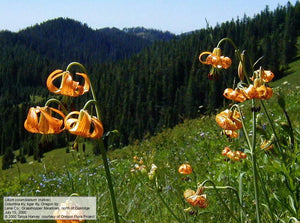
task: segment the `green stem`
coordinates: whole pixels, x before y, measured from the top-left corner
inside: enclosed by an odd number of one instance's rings
[[[102,157],[103,162],[105,169],[106,177],[108,185],[109,190],[110,192],[111,200],[114,216],[115,223],[119,223],[119,218],[118,211],[116,203],[116,201],[112,179],[109,166],[108,163],[106,151],[103,140],[101,137],[99,140],[100,146],[100,150]]]
[[[252,145],[251,150],[252,162],[252,166],[254,189],[255,196],[256,214],[256,222],[259,223],[260,223],[260,215],[259,204],[260,206],[259,200],[258,181],[258,177],[257,164],[255,147],[256,143],[256,114],[255,109],[252,109],[252,126],[253,124],[252,132],[253,136],[252,137]],[[255,102],[253,98],[252,100],[252,108],[256,107],[255,106]]]
[[[248,84],[250,84],[249,77],[248,73],[247,72],[244,60],[242,60],[240,52],[235,43],[229,38],[224,38],[220,40],[217,45],[217,48],[219,48],[222,42],[228,41],[232,45],[235,50],[235,52],[239,60],[240,61],[241,61],[244,74],[244,75],[246,78]]]
[[[249,136],[247,132],[246,127],[243,120],[243,117],[241,117],[242,127],[243,132],[246,139],[247,143],[249,147],[249,150],[252,146],[249,138]],[[242,116],[242,112],[238,104],[234,104],[232,107],[232,108],[235,107],[239,110],[240,115]]]
[[[100,150],[105,170],[106,176],[107,181],[110,194],[115,223],[119,223],[119,218],[118,211],[116,203],[116,199],[113,186],[112,179],[109,166],[108,163],[107,157],[106,150],[103,138],[99,139],[100,146]],[[91,81],[89,81],[90,83],[90,87],[93,98],[93,100],[88,101],[85,106],[86,107],[91,103],[95,103],[97,117],[100,121],[101,119],[100,111],[100,107],[97,101],[95,92],[91,83]],[[73,62],[68,65],[68,66],[66,70],[68,71],[70,70],[72,66],[78,66],[82,69],[85,74],[87,74],[87,71],[85,67],[81,64],[77,62]]]
[[[65,107],[61,102],[62,101],[57,100],[59,99],[52,98],[48,100],[47,100],[45,104],[45,106],[49,106],[50,103],[54,102],[61,106],[61,108],[64,114],[65,113],[66,114],[67,113],[67,109]]]
[[[221,202],[227,211],[233,219],[237,222],[239,222],[239,221],[236,217],[234,213],[231,211],[222,198],[218,191],[218,189],[215,185],[213,181],[209,180],[205,180],[202,184],[203,187],[207,182],[210,182],[213,186],[213,187],[215,190],[218,198]]]
[[[260,102],[266,115],[268,120],[273,132],[275,137],[275,141],[276,145],[282,155],[282,151],[283,152],[280,146],[278,138],[276,133],[275,128],[272,121],[266,108],[264,104],[263,100],[260,100]],[[285,162],[285,159],[284,160]]]

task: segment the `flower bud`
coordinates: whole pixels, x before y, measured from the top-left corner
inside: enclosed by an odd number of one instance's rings
[[[241,57],[241,61],[239,62],[238,69],[238,75],[241,81],[245,80],[244,79],[243,62],[242,64],[242,62],[244,59],[244,51],[243,51],[240,56]]]

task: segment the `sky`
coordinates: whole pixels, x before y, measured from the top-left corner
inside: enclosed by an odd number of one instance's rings
[[[271,11],[277,8],[278,5],[285,6],[289,0],[50,0],[0,0],[0,30],[7,30],[15,32],[34,25],[53,19],[60,17],[73,19],[86,24],[93,29],[98,29],[108,27],[115,27],[120,29],[141,26],[179,34],[207,27],[206,26],[206,19],[212,28],[217,24],[239,18],[243,18],[245,14],[250,17],[260,13],[268,5]],[[294,5],[297,0],[289,1]]]

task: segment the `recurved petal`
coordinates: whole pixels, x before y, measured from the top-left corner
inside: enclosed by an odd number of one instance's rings
[[[47,84],[47,87],[50,92],[55,93],[59,93],[60,91],[60,89],[53,84],[53,81],[64,74],[65,73],[61,70],[56,70],[54,71],[48,76],[46,84]]]
[[[101,121],[95,117],[93,117],[92,120],[92,124],[94,128],[92,133],[90,134],[90,138],[98,138],[102,137],[102,136],[104,132],[103,126]]]
[[[83,77],[84,79],[84,83],[83,87],[84,93],[89,91],[90,87],[90,81],[87,75],[88,74],[82,73],[75,73],[78,75]]]
[[[85,137],[90,137],[91,135],[90,131],[91,125],[91,118],[87,111],[83,110],[80,110],[80,112],[76,111],[70,113],[66,116],[65,121],[65,126],[68,131],[73,134],[78,135]],[[74,115],[79,117],[77,118],[72,118],[70,117]]]
[[[32,107],[31,107],[28,112],[28,113],[27,117],[24,123],[24,128],[28,131],[32,133],[38,133],[38,119],[37,112],[39,112],[36,108]]]
[[[64,130],[63,121],[65,116],[64,115],[62,112],[56,109],[49,107],[43,107],[45,108],[41,108],[41,113],[39,122],[38,127],[39,125],[39,132],[43,134],[56,134],[61,132]],[[52,113],[54,112],[60,115],[61,119],[56,118],[52,116]]]
[[[206,52],[202,52],[199,56],[199,61],[203,64],[211,64],[211,60],[213,57],[214,56],[211,52],[205,51]],[[208,55],[206,59],[205,60],[205,61],[201,58],[205,55]]]

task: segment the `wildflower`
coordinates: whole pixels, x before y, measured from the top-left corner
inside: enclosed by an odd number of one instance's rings
[[[192,168],[190,164],[183,164],[179,167],[178,171],[180,174],[184,174],[187,175],[192,173],[193,172]]]
[[[268,99],[272,97],[273,93],[273,92],[272,88],[268,87],[264,85],[259,86],[257,89],[256,89],[258,93],[260,99]]]
[[[249,79],[253,80],[255,76],[256,77],[260,77],[263,81],[264,82],[270,82],[274,77],[275,76],[273,72],[269,70],[266,70],[261,69],[254,71],[254,76]]]
[[[215,119],[218,125],[222,128],[226,130],[232,130],[234,131],[239,129],[242,128],[242,123],[240,119],[240,113],[237,111],[236,110],[232,111],[228,109],[226,109],[226,110],[218,114],[217,114]]]
[[[265,140],[261,143],[260,147],[261,149],[266,151],[272,149],[273,149],[273,145],[271,144],[273,144],[272,140]]]
[[[258,92],[257,91],[253,84],[251,84],[247,87],[249,88],[244,88],[244,91],[247,96],[248,100],[249,99],[259,98]]]
[[[239,102],[243,102],[247,100],[247,98],[244,93],[241,89],[237,89],[233,90],[232,88],[229,88],[225,89],[223,94],[227,99],[232,100]]]
[[[84,84],[82,85],[81,86],[79,82],[73,80],[73,78],[70,72],[66,71],[58,70],[56,70],[50,74],[47,79],[47,87],[51,93],[59,94],[74,97],[80,96],[89,91],[90,86],[90,82],[87,75],[83,73],[76,73],[76,75],[81,76],[84,80]],[[61,77],[61,80],[60,87],[56,87],[53,83],[56,79]]]
[[[149,170],[148,176],[150,180],[153,180],[156,173],[157,166],[154,164],[152,164],[151,167],[150,172]]]
[[[239,135],[239,133],[235,131],[229,130],[223,130],[222,133],[223,134],[227,136],[229,138],[237,138]]]
[[[222,151],[221,155],[222,154],[223,156],[227,156],[225,155],[230,151],[231,151],[229,147],[225,147]]]
[[[228,57],[221,56],[221,49],[219,48],[214,48],[213,52],[207,52],[209,51],[202,52],[199,56],[199,61],[203,64],[211,65],[216,68],[221,69],[221,68],[228,69],[230,66],[232,62],[230,58]],[[205,61],[203,60],[202,59],[203,54],[204,55],[208,55]]]
[[[193,206],[197,206],[201,208],[206,208],[208,206],[208,202],[205,194],[202,194],[204,188],[201,186],[200,185],[201,189],[198,188],[197,192],[191,189],[188,189],[184,191],[184,197],[189,204]]]
[[[232,151],[229,147],[225,147],[222,151],[221,153],[222,155],[227,157],[231,159],[232,160],[236,161],[240,161],[241,159],[245,159],[247,156],[247,154],[243,152],[236,150],[238,151]]]
[[[64,117],[65,119],[65,115],[60,111],[56,109],[49,107],[41,107],[37,106],[36,108],[32,107],[30,108],[26,119],[24,123],[24,126],[26,130],[32,133],[49,134],[56,134],[61,132],[64,130],[63,121]],[[59,114],[58,115],[62,118],[60,119],[53,117],[53,113]]]
[[[221,49],[219,48],[214,48],[213,52],[207,52],[209,51],[202,52],[199,56],[199,61],[203,64],[212,65],[212,67],[208,75],[208,79],[212,80],[213,79],[217,79],[219,75],[218,74],[218,70],[223,68],[224,69],[228,69],[230,66],[232,62],[230,58],[228,57],[221,56]],[[205,61],[201,58],[205,55],[208,55],[205,60]]]
[[[102,137],[103,133],[103,126],[100,120],[98,119],[94,116],[89,115],[87,111],[82,109],[83,110],[78,111],[74,111],[68,114],[65,118],[65,127],[69,132],[73,134],[78,135],[89,138],[98,138]],[[72,118],[73,115],[78,116],[78,118]]]

